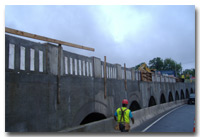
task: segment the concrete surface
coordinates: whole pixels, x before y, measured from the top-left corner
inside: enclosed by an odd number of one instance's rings
[[[160,114],[169,110],[182,105],[186,103],[186,101],[184,100],[180,101],[176,101],[159,105],[154,106],[152,107],[146,108],[133,112],[132,113],[135,120],[135,123],[133,124],[131,124],[131,129],[136,128],[136,127],[141,125],[142,124],[146,121],[154,117],[155,117]],[[107,119],[91,123],[76,127],[72,128],[66,129],[61,130],[60,132],[98,132],[107,133],[120,132],[114,129],[114,128],[117,123],[118,122],[115,122],[113,117],[110,118],[107,118]]]
[[[5,54],[6,67],[5,70],[5,102],[6,106],[5,121],[6,124],[5,129],[6,132],[41,132],[60,131],[61,129],[72,128],[77,126],[89,115],[93,113],[98,113],[108,118],[113,116],[116,109],[121,106],[121,101],[126,97],[129,101],[129,107],[132,101],[136,101],[143,110],[147,118],[152,116],[151,112],[148,108],[150,98],[153,97],[158,105],[160,104],[160,100],[161,94],[164,94],[167,103],[168,101],[169,93],[172,93],[173,98],[175,99],[175,91],[178,91],[179,96],[181,96],[181,89],[186,96],[186,91],[190,92],[195,90],[195,83],[181,83],[159,82],[145,82],[134,80],[127,80],[127,90],[125,90],[125,84],[122,78],[122,69],[121,65],[108,63],[108,66],[114,67],[115,65],[117,73],[116,78],[107,78],[107,95],[104,99],[104,78],[99,77],[101,74],[101,64],[98,58],[94,57],[87,57],[62,50],[61,53],[61,67],[60,65],[61,76],[59,80],[57,75],[58,63],[57,45],[47,44],[49,43],[44,44],[33,42],[12,36],[6,35]],[[92,64],[92,68],[87,68],[92,71],[92,76],[75,75],[75,68],[73,63],[73,74],[65,74],[65,70],[66,66],[70,71],[70,64],[64,64],[64,57],[75,59],[87,62]],[[8,69],[9,51],[8,47],[9,43],[15,44],[15,69]],[[20,70],[20,46],[25,47],[25,70]],[[30,71],[30,48],[35,49],[35,71]],[[39,50],[43,52],[43,65],[44,71],[39,73]],[[58,89],[60,86],[60,104],[57,103]],[[83,63],[81,69],[83,75]],[[134,73],[136,72],[132,71],[130,72]]]

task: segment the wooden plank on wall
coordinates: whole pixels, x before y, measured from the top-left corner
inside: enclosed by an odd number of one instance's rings
[[[106,56],[104,56],[104,98],[106,98],[107,94],[107,84],[106,86],[107,83],[106,82],[107,78],[106,80],[107,76],[106,67]]]
[[[25,32],[9,28],[5,27],[5,32],[13,34],[22,36],[35,39],[45,41],[54,43],[68,46],[81,49],[92,51],[96,51],[95,50],[94,48],[87,47],[80,45],[71,43],[58,40],[50,38],[44,37],[45,36],[40,36],[38,35]]]
[[[124,62],[124,78],[125,82],[124,80],[125,84],[125,90],[127,90],[127,83],[126,70],[126,64]]]
[[[57,79],[57,104],[60,104],[60,82],[61,68],[61,46],[59,43],[58,48],[58,64],[57,68],[58,66],[57,71],[58,71],[57,74],[58,72]]]

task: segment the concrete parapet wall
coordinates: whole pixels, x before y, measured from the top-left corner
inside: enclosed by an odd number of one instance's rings
[[[168,103],[162,104],[147,108],[143,109],[133,112],[132,112],[135,122],[133,125],[131,122],[131,129],[136,127],[140,125],[146,121],[158,115],[171,109],[175,108],[184,104],[188,101],[186,100],[182,100],[180,101],[176,101]],[[115,122],[113,117],[109,118],[107,118],[107,119],[91,123],[76,127],[67,129],[66,130],[64,129],[59,132],[103,132],[101,133],[110,132],[118,132],[120,131],[116,131],[114,128],[117,123],[118,122]]]
[[[45,44],[33,42],[19,38],[8,35],[6,35],[6,58],[5,62],[6,66],[6,71],[16,72],[29,73],[45,73],[49,74],[58,75],[58,71],[60,68],[60,75],[68,75],[83,76],[99,78],[104,78],[104,61],[102,61],[98,58],[94,57],[88,57],[66,51],[64,51],[61,46],[61,51],[59,50],[59,46],[48,43]],[[107,76],[105,76],[109,79],[125,79],[124,67],[118,64],[113,64],[106,62],[106,66]],[[141,75],[140,71],[136,71],[132,68],[126,68],[126,80],[141,81]],[[176,83],[175,78],[157,75],[153,75],[152,78],[153,82],[163,82]],[[58,58],[60,54],[60,67],[58,67]]]

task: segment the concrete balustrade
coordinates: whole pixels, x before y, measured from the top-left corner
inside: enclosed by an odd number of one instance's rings
[[[10,46],[6,46],[6,53],[8,56],[8,60],[6,60],[6,70],[11,71],[19,71],[39,73],[44,73],[56,75],[58,74],[58,46],[46,43],[46,44],[35,43],[24,40],[20,40],[14,37],[6,35],[7,39],[6,44]],[[68,75],[83,76],[99,78],[104,78],[104,62],[98,58],[94,57],[88,57],[76,54],[70,52],[64,51],[61,46],[61,63],[60,69],[61,75]],[[107,77],[109,79],[125,79],[124,69],[121,65],[117,64],[111,64],[106,61],[106,65]],[[126,76],[127,80],[132,80],[141,81],[141,75],[139,71],[135,71],[134,68],[126,68]],[[153,74],[152,77],[153,82],[175,82],[175,79],[164,76],[157,75]]]

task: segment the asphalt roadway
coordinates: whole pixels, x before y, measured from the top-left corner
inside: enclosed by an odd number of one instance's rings
[[[172,132],[176,132],[180,133],[185,132],[193,132],[194,123],[195,113],[195,105],[186,105],[188,104],[184,105],[168,111],[159,115],[154,118],[147,121],[141,125],[131,130],[130,132],[144,132],[153,133],[157,132],[161,133]]]

